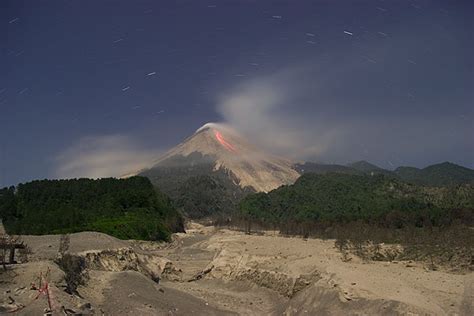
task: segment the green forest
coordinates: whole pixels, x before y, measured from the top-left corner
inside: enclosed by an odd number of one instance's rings
[[[184,231],[183,219],[166,196],[156,189],[146,177],[132,177],[125,179],[106,178],[97,180],[87,179],[55,180],[44,180],[34,181],[13,187],[0,189],[0,216],[8,233],[13,234],[60,234],[84,231],[96,231],[106,233],[121,239],[168,240],[172,232]]]
[[[221,220],[220,224],[243,230],[247,233],[253,233],[268,229],[279,230],[282,235],[336,239],[335,245],[342,254],[344,260],[350,260],[351,253],[365,260],[413,260],[429,262],[429,268],[435,270],[440,265],[456,271],[472,271],[474,236],[474,186],[470,184],[462,184],[439,187],[424,186],[411,183],[384,174],[360,175],[337,173],[316,174],[308,173],[300,177],[294,185],[283,186],[268,193],[250,194],[240,202],[240,214],[231,219]],[[401,250],[393,251],[385,254],[381,252],[380,244],[402,246]]]
[[[246,220],[266,226],[271,226],[283,228],[291,223],[298,224],[318,223],[328,225],[362,221],[369,224],[390,228],[400,228],[412,225],[417,227],[449,225],[454,221],[472,224],[474,216],[474,188],[470,184],[439,188],[425,187],[407,183],[401,180],[381,175],[355,175],[338,173],[318,174],[308,173],[300,177],[294,185],[283,186],[268,193],[260,193],[249,195],[240,202],[240,216]]]

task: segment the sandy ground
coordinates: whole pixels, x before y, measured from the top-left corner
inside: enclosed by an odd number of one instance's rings
[[[26,305],[17,315],[40,315],[47,306],[46,296],[42,295],[35,300],[38,291],[29,288],[39,274],[47,271],[56,315],[63,315],[60,310],[62,306],[84,314],[91,313],[98,315],[395,315],[474,315],[474,274],[452,274],[447,272],[426,270],[422,263],[392,262],[364,262],[355,258],[348,262],[343,262],[332,241],[280,237],[272,233],[260,236],[191,224],[185,234],[177,234],[173,242],[168,244],[145,242],[122,241],[103,234],[87,232],[71,235],[69,252],[86,256],[89,261],[89,278],[86,285],[78,288],[80,297],[64,293],[64,274],[52,260],[56,257],[59,244],[59,236],[24,236],[23,239],[33,250],[29,263],[17,265],[0,274],[0,314],[16,306]],[[151,279],[155,274],[160,276],[160,281]]]
[[[236,299],[233,301],[255,306],[239,312],[250,315],[254,314],[289,314],[310,313],[347,314],[359,312],[363,314],[382,314],[386,310],[390,313],[397,312],[401,314],[472,315],[474,296],[474,274],[461,275],[438,271],[429,271],[421,264],[402,262],[364,262],[355,258],[349,262],[342,262],[340,253],[334,248],[334,242],[315,239],[288,238],[269,235],[265,236],[246,235],[242,233],[221,229],[193,227],[183,239],[182,245],[165,251],[163,255],[177,259],[183,263],[183,267],[193,270],[199,270],[189,266],[190,257],[198,258],[194,263],[204,269],[204,260],[199,260],[205,253],[214,253],[214,258],[206,267],[213,266],[212,270],[205,279],[197,282],[193,286],[183,283],[174,283],[175,287],[208,300],[218,294],[224,296],[233,290],[231,284],[237,282],[258,285],[258,290],[253,287],[243,301],[238,290],[234,290]],[[294,289],[294,280],[302,276],[307,280],[307,287]],[[278,293],[270,296],[256,291],[266,288]],[[322,299],[333,303],[323,308],[317,306]],[[229,307],[220,303],[218,298],[216,306],[223,308]],[[188,240],[198,240],[193,245]],[[224,287],[227,291],[215,291]],[[216,285],[210,281],[224,283]],[[227,300],[223,299],[224,304],[228,304]],[[313,302],[318,296],[320,300]]]

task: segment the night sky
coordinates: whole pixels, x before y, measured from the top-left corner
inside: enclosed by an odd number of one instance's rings
[[[2,0],[0,6],[0,187],[34,179],[85,176],[111,176],[139,166],[181,141],[206,122],[225,122],[267,150],[295,160],[304,159],[321,162],[344,163],[364,159],[389,169],[402,165],[423,166],[448,161],[474,168],[474,120],[474,1],[328,1],[17,1]]]

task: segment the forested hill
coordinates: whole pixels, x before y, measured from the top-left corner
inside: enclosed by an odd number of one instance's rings
[[[382,225],[399,227],[406,224],[421,225],[441,225],[446,222],[458,219],[465,220],[472,220],[474,208],[474,190],[472,186],[468,185],[446,188],[429,188],[406,183],[400,180],[382,175],[353,175],[338,173],[332,173],[320,175],[308,173],[300,177],[294,185],[283,186],[266,194],[260,193],[247,196],[240,204],[241,216],[262,223],[278,225],[291,222],[298,223],[318,222],[323,223],[341,223],[361,220]]]
[[[434,187],[455,186],[465,184],[469,184],[474,185],[474,170],[448,162],[431,165],[422,169],[411,167],[399,167],[393,171],[387,170],[365,161],[360,161],[345,165],[313,163],[309,162],[294,165],[294,167],[300,174],[311,173],[323,174],[330,173],[338,173],[362,175],[375,175],[382,174],[388,177],[397,178],[409,183]]]
[[[446,186],[462,184],[470,184],[474,185],[474,170],[448,162],[432,165],[422,169],[410,167],[399,167],[394,172],[397,176],[404,180],[417,184],[433,186]]]
[[[47,180],[35,181],[9,188],[0,189],[0,216],[9,234],[45,234],[66,233],[84,231],[99,231],[123,239],[167,240],[172,232],[183,231],[183,220],[181,216],[171,204],[168,198],[156,189],[146,177],[133,177],[125,179],[106,178],[97,180],[85,179],[59,180]]]

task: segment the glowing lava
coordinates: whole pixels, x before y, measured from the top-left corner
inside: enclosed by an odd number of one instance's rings
[[[235,153],[237,152],[235,148],[229,143],[227,142],[219,131],[215,131],[215,134],[216,138],[222,146],[223,146],[229,151]]]

